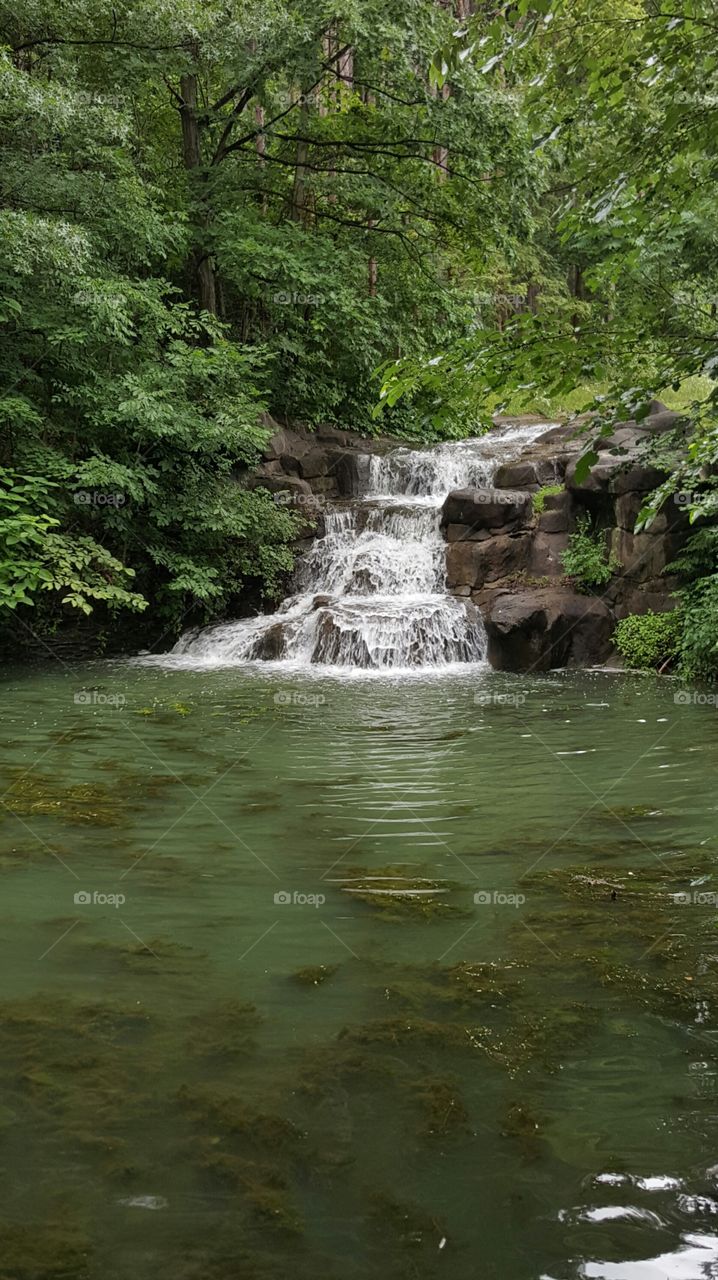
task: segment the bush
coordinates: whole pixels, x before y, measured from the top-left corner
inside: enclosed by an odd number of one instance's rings
[[[680,653],[680,674],[689,680],[706,680],[718,683],[718,571],[718,526],[709,524],[694,533],[676,561],[667,567],[667,572],[680,574],[686,584],[681,588],[680,595],[684,624]]]
[[[681,593],[683,605],[684,629],[680,653],[680,672],[686,679],[718,682],[718,573],[701,579]]]
[[[643,670],[658,669],[677,658],[680,652],[684,628],[684,618],[681,610],[676,609],[658,615],[651,611],[643,615],[630,615],[618,623],[614,635],[615,645],[630,667]]]
[[[545,485],[533,496],[532,501],[533,512],[539,516],[543,511],[547,497],[556,496],[564,491],[564,486],[561,484]]]
[[[570,535],[567,548],[562,557],[562,564],[566,573],[575,580],[576,584],[581,591],[606,584],[616,571],[621,568],[621,564],[613,555],[608,553],[601,535],[592,530],[589,515],[578,518],[576,531]]]

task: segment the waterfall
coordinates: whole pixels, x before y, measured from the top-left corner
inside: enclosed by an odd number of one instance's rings
[[[453,488],[490,486],[498,464],[516,455],[524,444],[549,424],[506,427],[483,437],[421,449],[402,448],[368,459],[366,492],[359,498],[333,504],[325,509],[325,531],[297,566],[293,594],[284,601],[276,613],[212,626],[183,635],[172,652],[180,658],[206,665],[231,665],[257,661],[381,670],[444,668],[453,664],[481,662],[485,658],[486,638],[480,614],[472,603],[450,597],[445,590],[445,546],[440,527],[441,506]]]

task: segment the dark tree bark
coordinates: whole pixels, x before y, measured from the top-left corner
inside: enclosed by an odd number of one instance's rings
[[[205,197],[200,188],[206,179],[202,172],[202,155],[200,127],[197,110],[197,76],[189,73],[182,76],[180,82],[180,115],[182,131],[184,163],[191,183],[196,184],[194,196],[198,206],[198,216],[196,220],[195,242],[190,261],[190,273],[200,309],[217,316],[217,288],[213,263],[206,245],[206,239],[210,221]]]
[[[305,140],[308,132],[308,104],[303,100],[300,109],[298,132],[300,136],[296,146],[295,172],[292,196],[291,214],[293,221],[304,224],[307,219],[308,196],[307,181],[308,144]]]

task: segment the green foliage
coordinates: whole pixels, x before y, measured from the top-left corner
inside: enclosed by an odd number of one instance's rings
[[[505,6],[488,22],[482,9],[458,29],[434,58],[433,77],[441,84],[457,65],[473,62],[486,79],[510,85],[519,96],[533,137],[541,194],[531,251],[544,267],[537,306],[496,325],[479,325],[471,336],[438,349],[428,360],[411,351],[386,372],[382,400],[394,404],[401,395],[423,391],[440,397],[448,414],[458,396],[477,411],[498,397],[514,403],[568,402],[577,386],[596,384],[574,408],[596,414],[583,428],[599,439],[609,435],[615,422],[642,415],[662,389],[692,388],[691,418],[689,459],[677,487],[696,492],[699,476],[718,461],[718,396],[715,348],[718,228],[714,187],[716,146],[713,113],[718,71],[710,36],[716,24],[712,0],[674,6],[669,14],[634,0],[544,0]]]
[[[718,680],[718,527],[705,525],[692,535],[680,557],[667,568],[669,572],[679,574],[685,583],[680,592],[681,606],[685,622],[680,653],[680,672],[687,680],[706,680],[714,682]]]
[[[190,0],[179,6],[94,0],[71,5],[20,0],[0,6],[0,463],[7,468],[3,600],[11,614],[52,625],[74,609],[144,610],[144,623],[165,630],[236,609],[246,591],[274,593],[290,566],[296,518],[245,482],[267,435],[258,425],[263,409],[313,425],[328,420],[374,432],[375,368],[405,351],[424,353],[473,328],[481,290],[503,288],[511,263],[531,239],[534,163],[515,96],[468,64],[455,69],[449,95],[437,94],[427,75],[432,53],[452,36],[453,16],[431,0],[390,8],[380,0],[353,0],[343,13],[315,0],[253,0],[230,11],[216,0]],[[421,396],[386,415],[389,428],[422,439],[432,432],[466,433],[466,419],[435,427],[432,402]]]
[[[684,618],[681,610],[675,609],[668,612],[655,614],[652,610],[643,615],[630,615],[618,622],[614,635],[615,645],[626,661],[629,667],[643,670],[660,669],[675,661],[680,651],[684,632]]]
[[[547,498],[558,495],[564,491],[564,484],[555,484],[542,486],[532,497],[532,507],[535,514],[540,515],[544,510]]]
[[[567,549],[562,554],[562,564],[566,574],[573,578],[580,590],[589,591],[593,588],[605,585],[621,567],[620,562],[607,550],[603,536],[592,529],[590,516],[578,517],[576,531],[569,536]]]
[[[88,614],[93,610],[90,601],[104,603],[112,610],[124,607],[141,611],[148,603],[139,595],[128,590],[126,585],[135,574],[89,536],[70,537],[57,532],[60,522],[44,511],[52,485],[42,478],[17,475],[0,467],[0,607],[13,610],[19,605],[33,606],[39,591],[60,593],[61,603]]]

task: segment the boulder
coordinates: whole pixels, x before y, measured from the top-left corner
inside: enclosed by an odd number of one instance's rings
[[[447,548],[447,586],[457,595],[457,588],[469,587],[472,592],[483,588],[486,584],[510,577],[526,569],[531,541],[529,533],[517,535],[499,534],[481,541],[470,540],[451,543]]]
[[[624,450],[634,450],[643,442],[649,438],[650,432],[647,428],[640,427],[634,423],[626,423],[617,428],[610,437],[607,437],[605,441],[612,449],[617,448]]]
[[[311,437],[286,427],[277,426],[274,424],[276,428],[263,449],[263,457],[268,460],[281,458],[282,456],[295,458],[299,457],[308,450],[311,445]]]
[[[441,518],[442,525],[461,524],[475,531],[515,526],[527,521],[531,515],[530,495],[506,490],[467,488],[452,491],[445,500]]]
[[[543,671],[560,667],[583,667],[605,662],[611,651],[611,638],[614,626],[613,614],[604,601],[596,597],[584,596],[559,588],[550,587],[517,593],[506,591],[496,593],[485,606],[484,619],[488,637],[488,658],[495,668],[514,672]]]
[[[278,622],[267,629],[263,634],[259,636],[253,647],[252,656],[253,660],[269,661],[281,659],[284,655],[285,643],[284,623]]]
[[[650,583],[645,584],[625,585],[616,603],[612,605],[617,620],[632,614],[642,615],[648,612],[660,613],[672,611],[677,606],[677,601],[672,595],[667,593],[663,581],[655,585],[659,588],[654,590],[654,584]]]
[[[315,448],[311,449],[300,458],[295,460],[300,474],[303,478],[309,480],[326,475],[333,459],[330,451],[325,448]]]
[[[331,443],[344,449],[351,441],[351,435],[344,430],[327,423],[317,425],[315,435],[318,440],[325,443]]]
[[[599,454],[598,459],[585,478],[577,482],[575,474],[578,459],[571,460],[566,473],[566,487],[576,495],[594,494],[600,492],[618,495],[630,492],[647,492],[658,487],[666,477],[666,473],[650,463],[638,461],[629,455],[614,454],[604,451]]]
[[[611,550],[622,566],[622,577],[642,581],[659,578],[678,550],[678,543],[668,535],[649,532],[636,534],[622,528],[613,528],[611,535]]]
[[[564,532],[554,533],[548,533],[543,530],[538,530],[531,541],[528,569],[529,574],[536,577],[561,577],[564,572],[561,556],[568,546],[568,534]]]
[[[502,464],[498,469],[494,478],[494,487],[500,489],[532,489],[553,483],[560,479],[565,469],[565,462],[561,467],[561,454],[551,457],[521,458],[516,461]]]
[[[471,525],[457,524],[448,524],[444,529],[446,541],[449,543],[465,541],[469,540],[473,542],[477,541],[486,540],[492,536],[491,532],[487,530],[474,530]]]
[[[532,460],[519,460],[502,464],[498,469],[494,478],[494,487],[501,489],[523,489],[540,483],[536,469],[536,465]]]
[[[347,450],[338,452],[333,460],[331,473],[335,478],[338,493],[344,497],[353,497],[365,490],[368,482],[370,465],[370,459],[368,455]]]
[[[650,412],[641,424],[646,430],[653,434],[660,434],[676,429],[684,416],[677,412],[669,410],[666,405],[657,400],[650,402]]]
[[[274,494],[286,493],[288,504],[299,495],[311,497],[312,489],[306,481],[296,476],[284,474],[277,474],[263,475],[259,470],[249,478],[248,487],[252,489],[263,488]]]
[[[648,462],[634,461],[626,464],[625,460],[618,460],[623,464],[609,477],[609,491],[615,495],[621,495],[630,492],[639,492],[646,493],[658,487],[667,477],[667,472]]]
[[[565,490],[560,493],[546,496],[544,502],[543,510],[537,517],[537,531],[548,534],[567,533],[570,527],[572,517],[573,501],[571,494]]]

